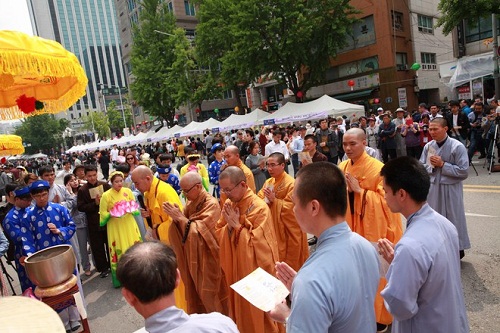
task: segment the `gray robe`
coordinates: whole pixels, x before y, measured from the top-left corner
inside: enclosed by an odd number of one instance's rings
[[[399,129],[397,127],[400,125],[406,125],[404,117],[403,119],[395,118],[393,121],[396,127],[396,131],[395,139],[397,147],[396,146],[396,151],[397,157],[404,156],[406,156],[406,145],[405,138],[401,135],[402,129],[403,128]]]
[[[462,143],[447,136],[446,142],[439,148],[435,140],[433,140],[425,145],[420,160],[426,168],[430,176],[431,184],[428,199],[428,203],[432,208],[452,222],[457,229],[459,237],[459,250],[467,249],[471,247],[467,230],[463,193],[463,185],[462,181],[468,177],[469,162],[466,148]],[[435,150],[436,154],[440,156],[445,163],[443,168],[433,168],[431,164],[427,164],[427,158],[430,146]]]

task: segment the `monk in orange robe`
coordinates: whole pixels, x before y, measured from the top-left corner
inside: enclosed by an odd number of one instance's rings
[[[178,265],[185,288],[188,310],[188,314],[218,312],[229,315],[228,302],[228,292],[227,285],[220,266],[219,255],[219,247],[215,232],[215,226],[221,215],[220,207],[217,199],[204,190],[202,178],[198,173],[190,172],[181,177],[180,185],[187,200],[183,213],[177,205],[166,202],[162,205],[164,210],[174,220],[169,229],[169,239],[176,254]]]
[[[348,187],[348,205],[346,219],[352,231],[356,232],[371,242],[377,243],[380,238],[387,238],[394,244],[398,242],[402,236],[402,224],[400,215],[391,212],[384,199],[385,193],[383,189],[383,179],[380,174],[383,163],[371,157],[365,152],[366,140],[366,134],[362,129],[352,128],[345,133],[343,139],[343,146],[348,158],[338,166],[344,173]],[[385,286],[387,282],[385,278],[381,278],[375,301],[375,316],[378,324],[389,325],[392,321],[392,317],[385,307],[380,292]]]
[[[243,171],[237,167],[229,166],[220,174],[219,181],[221,192],[226,194],[228,198],[223,204],[222,215],[216,226],[216,232],[219,239],[220,249],[220,260],[228,286],[242,279],[259,267],[275,276],[275,263],[278,259],[278,248],[272,224],[271,214],[265,202],[249,189]],[[284,332],[283,325],[276,323],[264,312],[257,308],[231,289],[229,289],[230,317],[235,321],[241,333],[263,333]]]
[[[168,234],[168,230],[172,222],[172,218],[162,210],[162,205],[165,201],[177,205],[182,211],[182,204],[178,195],[172,187],[167,183],[160,180],[154,176],[151,170],[145,166],[139,166],[134,169],[131,175],[132,180],[137,190],[143,193],[147,210],[141,209],[141,214],[145,220],[149,216],[152,221],[152,229],[147,225],[148,234],[151,234],[165,244],[170,245]],[[187,305],[185,297],[185,289],[182,279],[174,292],[177,307],[187,311]]]
[[[295,183],[295,179],[285,172],[285,159],[282,153],[277,152],[269,155],[267,162],[267,169],[271,177],[267,180],[258,194],[268,205],[270,209],[279,250],[279,260],[285,262],[297,272],[308,257],[309,253],[307,239],[307,235],[303,232],[298,224],[293,211],[293,204],[291,198]]]

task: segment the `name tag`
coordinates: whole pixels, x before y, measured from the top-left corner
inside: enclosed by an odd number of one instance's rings
[[[424,137],[423,140],[424,143],[427,143],[428,141],[428,137]]]

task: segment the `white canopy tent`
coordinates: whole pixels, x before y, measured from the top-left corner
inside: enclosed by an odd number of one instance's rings
[[[364,106],[345,102],[338,100],[327,95],[323,95],[323,96],[313,101],[302,103],[297,103],[289,102],[277,111],[261,120],[265,123],[274,123],[278,124],[313,119],[317,119],[329,116],[348,116],[354,114],[364,114],[365,111]]]
[[[207,129],[211,131],[214,128],[218,128],[221,122],[220,122],[215,119],[211,118],[203,122],[198,122],[194,121],[189,124],[185,127],[180,130],[175,132],[174,134],[179,137],[194,135],[203,133],[203,131]]]
[[[445,81],[450,75],[449,82],[445,83],[449,88],[454,88],[475,79],[492,74],[494,67],[494,60],[493,53],[488,53],[486,54],[482,54],[470,56],[466,56],[458,59],[455,64],[455,66],[450,67],[445,65],[450,64],[448,63],[440,65],[441,78]],[[443,75],[441,67],[449,67],[448,75]]]
[[[219,124],[219,131],[226,131],[234,129],[244,128],[248,128],[257,125],[262,125],[263,123],[262,119],[270,115],[269,113],[264,111],[260,109],[256,109],[251,112],[244,115],[240,115],[232,114],[229,117]]]
[[[154,131],[148,132],[146,139],[147,142],[151,142],[151,143],[169,139],[171,137],[173,137],[174,133],[179,131],[184,127],[178,126],[180,125],[176,125],[170,128],[165,127],[161,128],[158,132],[154,133]],[[150,133],[153,132],[152,136]]]

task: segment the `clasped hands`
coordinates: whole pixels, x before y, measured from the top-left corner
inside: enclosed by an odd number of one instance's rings
[[[241,225],[239,222],[240,216],[239,208],[237,207],[232,207],[231,203],[232,202],[228,201],[224,203],[222,210],[222,215],[227,223],[230,229],[231,230],[235,229],[239,229]]]
[[[297,273],[294,269],[284,262],[276,262],[275,269],[276,267],[276,276],[286,287],[290,292],[295,277]],[[268,312],[269,316],[274,320],[278,322],[284,323],[286,319],[290,314],[291,310],[287,305],[285,300],[283,300],[282,303],[278,304],[274,309]]]

